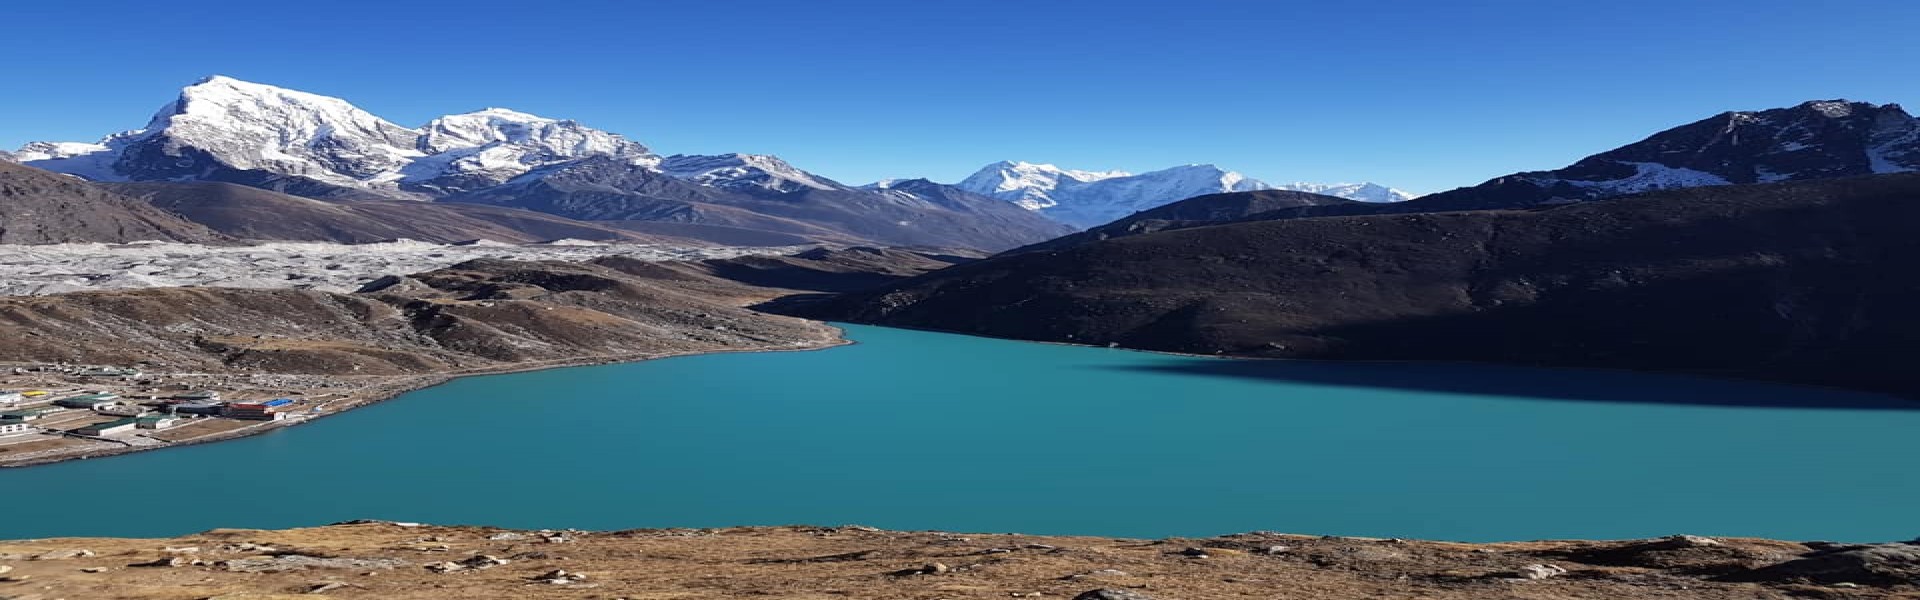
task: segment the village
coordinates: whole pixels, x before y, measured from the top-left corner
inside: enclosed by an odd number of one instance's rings
[[[228,374],[148,373],[134,366],[0,365],[0,466],[18,466],[235,437],[269,427],[289,425],[354,405],[362,386],[329,378],[289,376],[248,377]]]

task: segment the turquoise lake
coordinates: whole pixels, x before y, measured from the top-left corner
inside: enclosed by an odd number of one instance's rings
[[[1475,541],[1554,538],[1634,538],[1678,533],[1854,541],[1904,540],[1920,534],[1920,466],[1920,402],[1849,392],[1662,375],[1461,365],[1217,360],[849,326],[855,345],[820,351],[711,355],[462,379],[309,424],[237,441],[0,472],[0,538],[94,535],[170,536],[219,527],[291,527],[362,518],[529,528],[605,529],[773,524],[862,524],[887,528],[1144,537],[1213,535],[1253,530]]]

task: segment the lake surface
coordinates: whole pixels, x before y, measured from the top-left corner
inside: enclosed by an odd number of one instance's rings
[[[1681,533],[1856,541],[1908,539],[1920,534],[1920,467],[1920,403],[1866,394],[1672,376],[1474,366],[1216,360],[849,326],[857,345],[821,351],[710,355],[463,379],[313,423],[243,440],[0,472],[0,538],[84,535],[170,536],[218,527],[290,527],[364,518],[530,528],[619,528],[856,523],[888,528],[1148,537],[1213,535],[1251,530],[1477,541],[1550,538],[1629,538]]]

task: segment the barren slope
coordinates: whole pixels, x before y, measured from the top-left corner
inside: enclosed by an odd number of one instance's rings
[[[76,178],[0,161],[0,244],[37,244],[91,242],[117,243],[150,240],[202,243],[230,241],[205,227],[131,198],[94,187]]]
[[[327,202],[229,183],[215,182],[151,182],[96,185],[148,202],[233,237],[261,240],[318,241],[365,243],[403,238],[429,242],[448,243],[479,239],[510,243],[536,242],[563,238],[703,245],[707,244],[693,239],[640,233],[526,210],[478,205],[386,200]]]
[[[777,293],[718,279],[688,281],[647,278],[591,264],[505,261],[486,259],[407,277],[383,280],[364,293],[347,294],[288,289],[162,288],[0,298],[0,351],[0,361],[102,364],[149,364],[154,370],[361,374],[415,374],[498,367],[547,361],[586,362],[671,353],[817,346],[836,338],[831,328],[801,320],[756,313],[739,307]]]
[[[1920,300],[1920,284],[1905,275],[1920,258],[1920,175],[1886,175],[1810,182],[1696,188],[1533,211],[1490,211],[1255,221],[1134,235],[1055,250],[1003,255],[847,296],[799,312],[821,318],[1008,337],[1199,353],[1285,358],[1448,360],[1682,371],[1920,394],[1920,375],[1912,367],[1920,324],[1911,307]]]
[[[883,531],[853,526],[587,532],[542,532],[369,523],[283,531],[221,530],[162,540],[68,539],[0,542],[0,564],[15,567],[0,591],[10,597],[169,600],[341,597],[401,600],[459,598],[651,599],[694,598],[1004,599],[1014,597],[1108,600],[1314,599],[1417,598],[1436,600],[1524,599],[1717,600],[1918,598],[1920,546],[1897,544],[1857,547],[1740,539],[1681,538],[1615,542],[1542,542],[1479,544],[1294,536],[1261,532],[1197,540],[1157,540]],[[474,565],[440,573],[447,563]],[[58,558],[84,549],[90,556]]]

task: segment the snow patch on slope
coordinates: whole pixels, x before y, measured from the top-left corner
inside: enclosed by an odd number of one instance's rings
[[[659,170],[668,176],[710,186],[729,189],[759,189],[777,192],[793,192],[808,188],[822,190],[849,189],[845,186],[801,170],[774,156],[736,153],[717,155],[676,155],[667,157],[658,164]]]
[[[1623,194],[1665,189],[1720,185],[1731,185],[1730,181],[1718,175],[1691,169],[1669,167],[1658,163],[1619,161],[1636,168],[1636,174],[1625,178],[1605,181],[1584,181],[1570,180],[1566,182],[1576,186],[1603,189],[1612,194]]]

